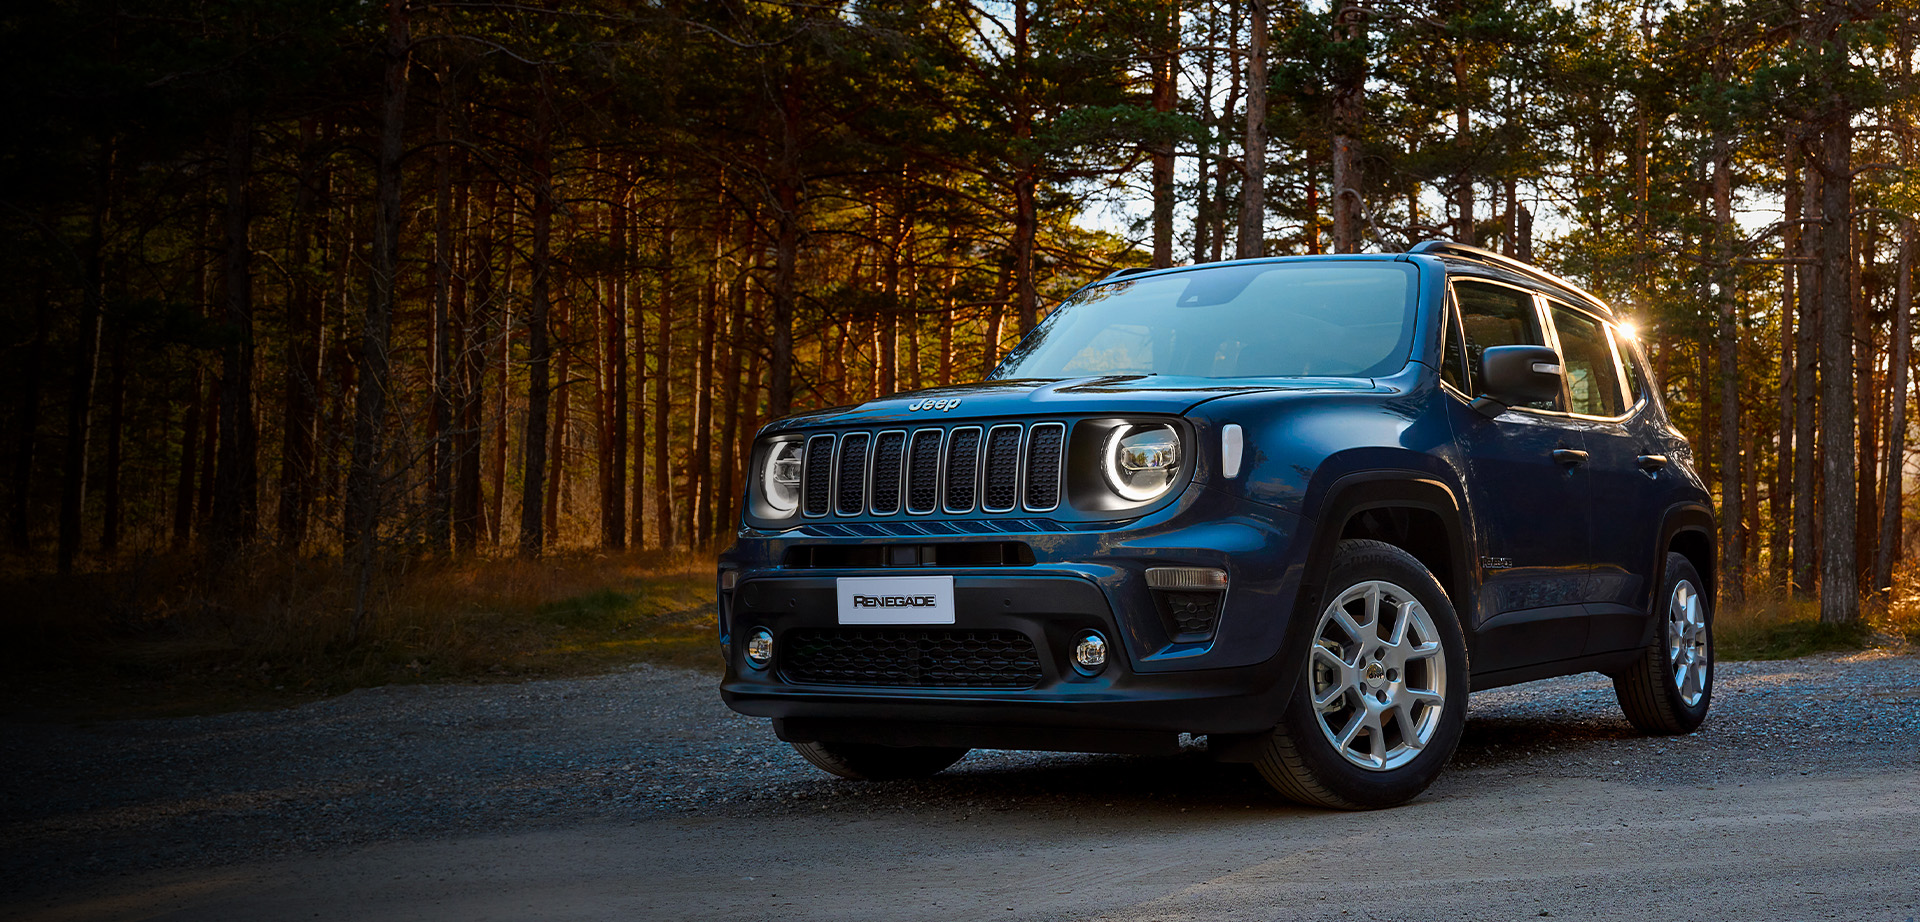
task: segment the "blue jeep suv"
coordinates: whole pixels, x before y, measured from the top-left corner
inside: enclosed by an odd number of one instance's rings
[[[1117,275],[1081,289],[1034,329],[989,379],[795,416],[766,425],[754,446],[739,539],[719,560],[719,631],[727,662],[721,693],[733,710],[772,719],[774,732],[820,768],[855,780],[928,776],[977,748],[1147,753],[1176,751],[1189,733],[1220,759],[1249,762],[1285,797],[1348,810],[1401,804],[1431,784],[1460,739],[1469,690],[1593,670],[1612,676],[1624,714],[1644,732],[1681,733],[1700,724],[1711,700],[1715,525],[1710,499],[1629,326],[1579,287],[1520,262],[1463,245],[1430,241],[1405,254],[1263,258]]]

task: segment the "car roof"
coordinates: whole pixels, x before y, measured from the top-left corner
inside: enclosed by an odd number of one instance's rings
[[[1121,269],[1085,286],[1082,290],[1123,279],[1141,278],[1253,263],[1283,263],[1332,260],[1405,261],[1408,256],[1421,255],[1439,259],[1451,275],[1469,275],[1516,284],[1526,287],[1548,289],[1608,319],[1614,319],[1614,313],[1606,302],[1567,280],[1517,260],[1484,249],[1442,240],[1430,240],[1418,244],[1405,254],[1385,253],[1363,254],[1321,254],[1229,260],[1162,268],[1137,267]]]

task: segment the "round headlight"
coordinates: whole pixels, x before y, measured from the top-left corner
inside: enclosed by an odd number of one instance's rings
[[[1172,485],[1180,467],[1180,439],[1177,431],[1170,424],[1151,424],[1124,426],[1114,429],[1108,437],[1103,454],[1103,468],[1109,487],[1122,498],[1135,502],[1144,502],[1160,496]]]
[[[796,510],[800,502],[804,443],[797,440],[772,442],[765,457],[760,475],[760,492],[768,507],[777,514],[790,515]]]

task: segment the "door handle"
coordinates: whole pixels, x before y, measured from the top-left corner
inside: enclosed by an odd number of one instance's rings
[[[1642,454],[1637,457],[1637,465],[1641,470],[1651,474],[1660,470],[1668,464],[1668,457],[1658,454]]]
[[[1555,462],[1570,467],[1585,463],[1589,457],[1589,453],[1583,450],[1564,448],[1552,450],[1551,456]]]

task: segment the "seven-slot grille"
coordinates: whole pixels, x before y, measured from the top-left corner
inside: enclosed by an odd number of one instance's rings
[[[1028,425],[1010,423],[847,432],[836,435],[816,435],[806,439],[802,508],[808,517],[876,515],[988,512],[1047,512],[1059,506],[1067,426],[1057,421]]]

